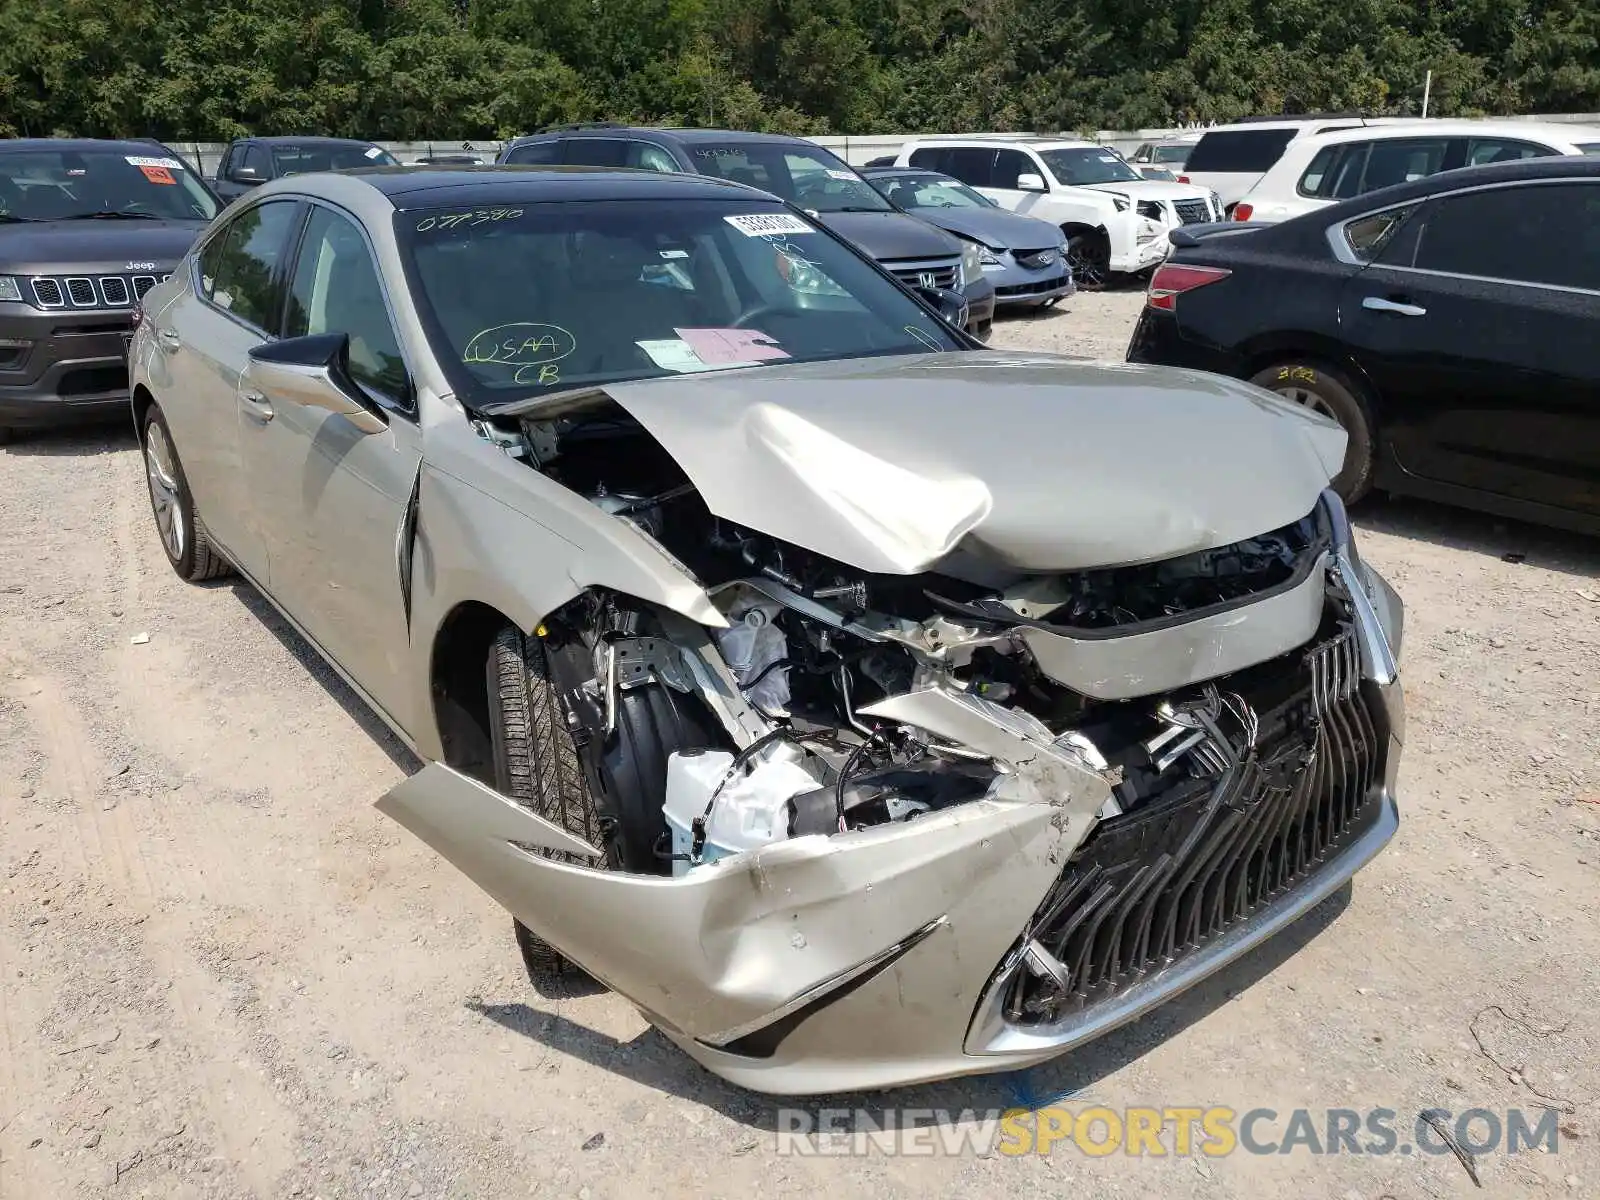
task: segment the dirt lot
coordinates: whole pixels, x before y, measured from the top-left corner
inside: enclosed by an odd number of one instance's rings
[[[630,1006],[607,994],[542,995],[530,987],[512,947],[508,918],[370,803],[416,765],[254,593],[239,585],[184,586],[169,572],[155,537],[131,437],[116,433],[33,439],[0,452],[0,1195],[9,1200],[88,1196],[209,1197],[803,1196],[1138,1195],[1366,1198],[1479,1194],[1451,1155],[1090,1158],[1066,1143],[1047,1156],[796,1157],[777,1154],[775,1104],[716,1082],[652,1033]],[[1364,548],[1408,603],[1404,659],[1410,709],[1401,834],[1356,883],[1281,939],[1147,1019],[1031,1076],[1034,1096],[1073,1090],[1111,1107],[1213,1105],[1282,1112],[1257,1138],[1280,1139],[1290,1109],[1393,1108],[1405,1143],[1419,1108],[1561,1111],[1559,1152],[1485,1153],[1475,1163],[1487,1195],[1600,1195],[1600,544],[1425,505],[1386,502],[1363,510]],[[1048,317],[1003,322],[995,343],[1120,357],[1139,295],[1079,296]],[[828,1104],[978,1109],[1012,1104],[1018,1084],[990,1078]]]

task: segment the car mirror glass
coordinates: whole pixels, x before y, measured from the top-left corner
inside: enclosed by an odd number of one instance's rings
[[[1043,177],[1039,173],[1019,173],[1016,183],[1017,190],[1036,192],[1043,192],[1047,190]]]

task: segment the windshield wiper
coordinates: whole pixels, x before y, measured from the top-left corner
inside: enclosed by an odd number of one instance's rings
[[[7,213],[0,213],[0,223],[41,223],[39,218],[34,218],[14,215]]]
[[[106,210],[92,212],[72,214],[59,219],[68,220],[99,219],[129,219],[160,220],[165,219],[154,214],[135,212]]]

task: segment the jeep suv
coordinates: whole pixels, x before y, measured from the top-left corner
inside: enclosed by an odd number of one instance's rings
[[[792,136],[706,129],[644,128],[601,123],[558,127],[508,143],[497,161],[501,164],[585,165],[710,175],[747,184],[776,195],[813,215],[816,220],[855,244],[908,286],[960,291],[968,303],[967,332],[985,341],[990,334],[995,306],[995,287],[984,275],[976,245],[963,242],[931,224],[898,211],[844,161],[812,141]]]
[[[126,352],[143,295],[171,273],[220,205],[215,196],[182,158],[162,144],[146,141],[25,139],[0,141],[0,442],[15,429],[126,415],[128,400]]]
[[[227,202],[268,181],[295,174],[362,167],[398,165],[398,160],[387,151],[367,141],[325,137],[276,136],[243,138],[231,143],[220,161],[214,183],[215,191]]]

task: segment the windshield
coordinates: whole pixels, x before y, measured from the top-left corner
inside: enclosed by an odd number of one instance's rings
[[[743,142],[726,145],[695,144],[688,149],[698,172],[751,185],[777,195],[806,210],[817,212],[864,211],[891,211],[891,206],[846,164],[819,148],[813,149],[792,143]]]
[[[379,147],[361,143],[346,144],[273,146],[272,153],[278,176],[362,167],[400,165],[395,157]]]
[[[409,279],[437,356],[470,407],[591,384],[764,364],[961,349],[953,333],[876,269],[827,233],[772,203],[664,200],[529,204],[525,207],[415,209],[396,213],[396,229]]]
[[[0,153],[0,217],[16,220],[51,221],[99,216],[204,221],[214,216],[218,206],[206,188],[183,163],[159,146],[131,153],[124,149],[60,150],[34,150]]]
[[[871,183],[898,208],[909,210],[939,208],[979,208],[986,209],[996,207],[992,202],[968,186],[950,177],[929,174],[873,177]]]
[[[1113,182],[1138,181],[1142,178],[1135,169],[1111,150],[1098,147],[1040,150],[1040,156],[1059,183],[1070,186],[1081,186]]]

